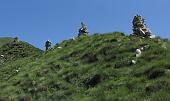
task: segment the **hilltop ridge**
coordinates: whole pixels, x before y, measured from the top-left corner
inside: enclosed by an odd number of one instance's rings
[[[57,44],[54,48],[50,49],[37,57],[27,58],[21,58],[13,62],[11,62],[0,67],[0,82],[1,80],[0,89],[1,89],[0,96],[0,100],[33,101],[44,101],[48,100],[55,101],[57,100],[62,101],[145,101],[143,100],[152,101],[168,101],[169,97],[170,80],[169,79],[170,75],[169,71],[170,67],[169,59],[170,61],[170,43],[168,40],[159,38],[149,39],[151,38],[143,38],[136,36],[127,36],[123,33],[119,32],[112,32],[114,33],[95,34],[91,36],[83,36],[77,37],[73,39],[67,40]],[[149,48],[143,51],[140,57],[136,58],[135,54],[135,50],[145,45],[149,45]],[[131,60],[136,60],[136,64],[132,64]]]
[[[0,47],[3,45],[13,41],[14,39],[10,37],[1,37],[0,40]]]
[[[27,57],[40,56],[38,55],[42,54],[43,51],[31,45],[26,42],[22,41],[16,41],[15,38],[10,38],[10,37],[8,38],[0,38],[0,44],[1,42],[0,51],[0,65],[6,64],[8,62],[13,62],[17,60],[18,59],[24,58]]]

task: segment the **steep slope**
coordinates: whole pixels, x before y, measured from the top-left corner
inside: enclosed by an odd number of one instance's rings
[[[0,94],[1,100],[32,101],[46,101],[50,100],[55,101],[57,100],[62,101],[126,101],[169,101],[170,97],[169,98],[170,80],[169,81],[170,73],[170,61],[170,43],[166,40],[158,38],[152,39],[143,39],[138,37],[132,36],[125,36],[123,33],[115,32],[113,33],[99,34],[95,34],[89,37],[85,36],[79,37],[75,39],[66,40],[56,45],[54,49],[52,49],[45,53],[41,57],[35,58],[27,58],[19,59],[6,65],[0,69],[0,80],[1,82],[0,87],[1,91]],[[149,45],[149,48],[145,49],[142,53],[141,57],[136,58],[135,53],[136,49],[141,47],[145,45]],[[138,62],[136,64],[132,64],[130,60],[135,60]]]
[[[27,57],[35,55],[42,53],[42,51],[40,49],[36,48],[29,44],[25,42],[11,42],[6,44],[5,43],[2,47],[1,45],[0,52],[3,56],[4,54],[4,57],[8,60],[13,60],[11,59],[15,60],[14,59]]]
[[[12,61],[12,62],[18,59],[24,58],[27,57],[33,57],[41,55],[43,51],[37,48],[36,48],[33,46],[27,43],[22,41],[16,42],[14,42],[14,38],[11,42],[10,40],[7,44],[7,40],[0,48],[0,56],[1,54],[0,62],[1,64],[0,65],[6,64],[8,62]]]

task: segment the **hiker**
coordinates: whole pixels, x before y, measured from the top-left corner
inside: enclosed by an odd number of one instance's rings
[[[88,35],[88,33],[89,33],[86,25],[82,22],[81,23],[81,29],[80,27],[78,37],[84,35]]]
[[[51,48],[51,44],[52,44],[50,40],[47,40],[45,43],[46,51]]]

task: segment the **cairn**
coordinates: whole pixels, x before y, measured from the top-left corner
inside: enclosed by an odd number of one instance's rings
[[[15,37],[13,41],[15,43],[19,42],[20,41],[18,37]]]
[[[136,15],[136,17],[135,15],[132,24],[133,22],[133,35],[140,36],[146,38],[153,38],[153,34],[152,33],[146,25],[145,23],[145,19],[141,16],[140,15]]]

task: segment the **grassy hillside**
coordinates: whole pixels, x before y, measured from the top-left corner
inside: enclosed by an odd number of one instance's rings
[[[63,42],[58,44],[52,49],[42,54],[41,56],[33,58],[24,58],[18,59],[14,62],[11,62],[0,67],[0,90],[1,88],[0,96],[0,100],[5,101],[11,100],[22,101],[170,101],[170,61],[170,44],[167,40],[158,38],[152,39],[143,39],[138,37],[132,36],[125,36],[123,33],[115,32],[114,33],[96,34],[89,36],[85,36],[79,37],[74,40],[72,39],[63,41]],[[145,45],[149,45],[149,48],[145,49],[142,53],[141,57],[135,58],[135,50]],[[132,64],[130,60],[135,60],[138,62],[136,64]]]
[[[13,41],[14,39],[10,37],[4,37],[0,38],[0,47],[3,46],[3,45]]]
[[[13,62],[17,60],[18,59],[24,58],[27,57],[33,57],[41,55],[43,51],[27,43],[22,41],[16,42],[14,42],[14,39],[9,41],[6,40],[6,37],[4,40],[3,37],[1,41],[0,39],[0,43],[2,41],[3,44],[2,45],[0,48],[0,55],[2,55],[0,59],[1,66],[3,64],[9,64],[6,62]],[[5,40],[7,41],[4,41]]]

